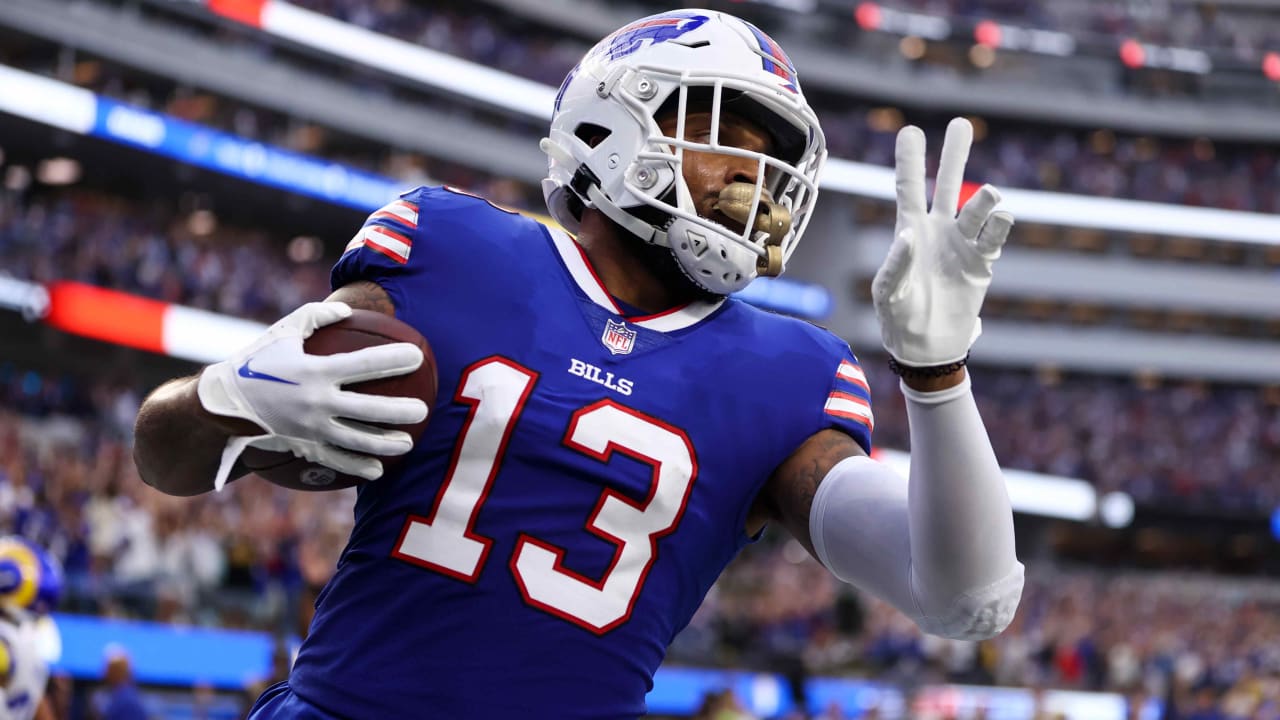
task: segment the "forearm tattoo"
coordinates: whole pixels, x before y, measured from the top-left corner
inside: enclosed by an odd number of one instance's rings
[[[394,316],[395,308],[386,290],[373,281],[361,280],[346,285],[333,292],[326,300],[333,301],[341,301],[356,309],[364,309]]]
[[[812,550],[808,519],[818,487],[833,466],[846,458],[866,454],[849,435],[834,429],[828,429],[819,432],[810,438],[778,468],[770,482],[770,503],[775,515],[807,549]]]

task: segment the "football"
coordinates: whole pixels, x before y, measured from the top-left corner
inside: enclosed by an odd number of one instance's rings
[[[368,310],[355,309],[349,318],[317,330],[304,342],[305,352],[317,355],[331,355],[389,343],[408,342],[416,345],[423,351],[424,361],[416,371],[405,375],[356,383],[343,389],[376,395],[414,397],[424,400],[430,410],[434,405],[438,389],[437,367],[431,347],[425,337],[411,326],[391,316]],[[362,479],[294,456],[290,453],[270,451],[250,447],[241,455],[240,462],[253,473],[275,484],[296,490],[317,491],[342,489],[366,482]],[[426,420],[414,425],[389,426],[409,433],[416,443],[430,419],[430,411]],[[384,474],[405,459],[403,455],[383,458]]]

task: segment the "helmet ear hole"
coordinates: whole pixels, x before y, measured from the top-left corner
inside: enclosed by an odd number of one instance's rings
[[[609,129],[599,125],[591,123],[581,123],[574,129],[574,135],[589,146],[594,148],[608,138],[611,133]]]

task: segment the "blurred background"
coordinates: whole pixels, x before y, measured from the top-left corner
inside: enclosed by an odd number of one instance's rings
[[[649,702],[655,715],[684,718],[1024,718],[1254,720],[1280,718],[1280,84],[1280,5],[1270,0],[945,0],[706,2],[756,22],[790,52],[833,151],[818,212],[784,279],[753,284],[746,300],[825,325],[849,340],[872,380],[880,458],[903,466],[909,446],[902,400],[882,357],[868,287],[891,238],[893,135],[906,122],[924,126],[935,148],[950,116],[969,116],[978,134],[967,179],[997,184],[1018,221],[983,310],[985,334],[973,353],[974,390],[1010,485],[1028,588],[1013,627],[984,644],[926,638],[889,607],[837,582],[778,530],[736,560],[673,646]],[[131,429],[141,397],[162,381],[216,359],[301,303],[327,295],[328,269],[367,213],[414,184],[450,184],[537,214],[545,160],[537,148],[558,82],[595,40],[666,3],[529,0],[3,0],[0,4],[0,529],[42,542],[64,563],[69,587],[58,616],[64,646],[51,687],[60,718],[110,717],[111,697],[140,686],[152,718],[237,718],[287,664],[351,526],[353,492],[297,494],[248,478],[225,493],[190,500],[165,497],[141,483],[130,459]]]

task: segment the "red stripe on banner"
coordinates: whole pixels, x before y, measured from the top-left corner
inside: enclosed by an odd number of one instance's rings
[[[981,188],[981,184],[968,181],[964,181],[962,185],[959,196],[958,207],[962,208],[975,193]]]
[[[50,312],[44,320],[50,325],[63,331],[117,344],[163,354],[163,320],[167,303],[74,282],[55,282],[49,286],[50,298]]]
[[[268,0],[207,0],[208,7],[213,12],[236,21],[255,27],[262,27],[262,19],[263,11]]]

